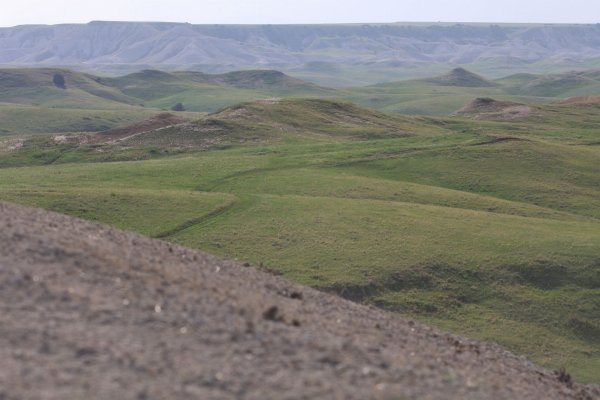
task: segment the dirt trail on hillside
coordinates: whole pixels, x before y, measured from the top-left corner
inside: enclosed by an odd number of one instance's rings
[[[579,103],[588,104],[593,104],[600,103],[600,96],[572,96],[574,97],[569,97],[559,102],[559,104],[581,104]]]
[[[95,141],[105,142],[114,144],[120,141],[124,141],[135,136],[169,127],[186,122],[187,120],[169,113],[161,113],[145,120],[141,121],[122,127],[116,128],[101,132],[92,135],[92,140]]]
[[[0,400],[75,399],[481,399],[600,399],[600,388],[573,384],[567,376],[544,370],[495,346],[450,335],[414,322],[303,287],[255,269],[159,241],[45,211],[0,203]]]

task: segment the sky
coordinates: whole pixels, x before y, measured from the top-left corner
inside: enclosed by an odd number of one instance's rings
[[[84,23],[94,20],[115,21],[155,21],[186,22],[198,24],[272,24],[325,23],[426,22],[525,22],[548,23],[600,23],[600,0],[366,0],[148,0],[0,0],[4,4],[0,4],[0,26],[10,26],[29,24]]]

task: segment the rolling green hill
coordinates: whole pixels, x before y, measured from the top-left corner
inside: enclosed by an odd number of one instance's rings
[[[62,69],[41,68],[43,69],[5,69],[0,71],[0,102],[40,106],[51,108],[102,109],[115,109],[122,108],[123,104],[132,105],[137,104],[137,99],[126,96],[117,88],[103,84],[101,79],[90,75]],[[58,86],[54,81],[54,76],[61,76],[65,85]]]
[[[547,104],[566,97],[600,94],[600,82],[597,71],[573,72],[551,75],[517,74],[492,81],[459,67],[447,74],[435,78],[417,79],[385,83],[359,88],[351,88],[339,89],[343,97],[363,106],[374,108],[382,111],[418,115],[449,115],[476,98],[492,97],[497,100],[529,104]]]
[[[183,93],[195,92],[200,97],[207,91],[218,89],[222,92],[231,91],[230,95],[245,93],[245,98],[252,99],[293,92],[299,95],[318,94],[328,94],[330,90],[288,76],[278,71],[261,70],[257,71],[240,71],[217,75],[210,75],[197,72],[176,72],[170,73],[154,70],[146,70],[116,78],[102,77],[61,69],[42,68],[38,69],[8,69],[0,70],[0,102],[52,107],[103,109],[121,108],[125,104],[138,106],[145,101],[157,101]],[[57,75],[62,77],[64,85],[57,85],[53,79]],[[197,109],[192,111],[215,111],[213,106],[208,109]]]
[[[579,380],[600,382],[600,302],[600,197],[599,144],[600,104],[592,102],[530,106],[536,113],[506,120],[490,115],[488,107],[503,109],[507,103],[484,102],[459,115],[443,117],[406,117],[365,109],[347,102],[313,99],[270,99],[228,107],[197,120],[139,132],[120,142],[109,140],[89,142],[47,136],[0,140],[0,199],[38,206],[140,232],[226,256],[246,260],[301,282],[359,301],[415,317],[451,330],[498,342],[549,367],[565,367]],[[447,90],[466,90],[454,85]]]
[[[331,89],[318,86],[289,76],[277,71],[261,70],[240,71],[214,75],[191,71],[169,72],[146,70],[119,77],[101,77],[60,69],[43,68],[39,69],[0,69],[0,113],[2,120],[1,135],[50,132],[94,132],[113,128],[135,122],[172,108],[180,102],[188,113],[186,117],[193,120],[208,112],[212,113],[235,104],[271,98],[323,98],[351,101],[361,106],[388,112],[415,115],[450,115],[476,98],[493,98],[500,101],[537,105],[550,103],[565,97],[594,95],[600,93],[600,79],[597,71],[577,72],[547,76],[527,74],[513,75],[493,81],[461,68],[433,78],[384,83],[372,86]],[[60,75],[65,83],[63,88],[54,83],[54,75]]]
[[[351,103],[318,99],[286,99],[275,98],[242,104],[224,109],[198,121],[136,136],[124,142],[125,145],[170,147],[174,148],[189,147],[209,147],[229,145],[240,143],[310,142],[333,141],[350,139],[363,140],[367,139],[401,137],[411,135],[415,127],[424,130],[425,126],[414,118],[386,114],[359,107]],[[432,126],[428,130],[435,132],[440,132],[439,128]]]
[[[595,94],[600,93],[600,80],[597,71],[589,72],[572,72],[558,75],[540,76],[525,82],[515,82],[514,86],[510,85],[506,88],[506,92],[522,95],[544,97],[565,97]]]
[[[271,98],[229,107],[195,120],[187,120],[169,113],[160,114],[144,121],[95,134],[43,135],[20,138],[19,147],[0,157],[0,166],[16,166],[83,161],[110,161],[152,158],[168,154],[229,147],[243,144],[266,145],[289,143],[334,143],[344,141],[360,141],[413,136],[417,131],[421,135],[432,135],[444,133],[444,129],[421,118],[387,114],[357,106],[348,102],[319,99],[293,99]]]
[[[348,88],[340,90],[346,98],[363,106],[374,108],[387,112],[416,115],[449,115],[476,98],[492,97],[499,100],[533,104],[543,104],[555,100],[550,97],[543,97],[511,92],[507,88],[512,87],[513,81],[509,80],[507,84],[500,82],[493,82],[463,69],[456,69],[448,74],[435,78],[400,81],[379,84],[362,88]]]
[[[292,97],[311,96],[323,96],[332,95],[335,91],[290,77],[278,71],[260,70],[240,71],[216,75],[210,75],[197,72],[180,72],[168,73],[156,71],[145,71],[110,80],[111,84],[126,94],[140,99],[148,106],[159,108],[169,108],[174,104],[180,102],[184,104],[187,110],[199,112],[213,112],[221,108],[243,101],[249,101],[278,96]]]
[[[443,86],[473,87],[489,87],[494,86],[494,83],[479,75],[462,68],[455,68],[447,74],[429,79],[430,82]]]
[[[164,72],[147,70],[117,78],[100,77],[58,69],[0,70],[0,173],[0,198],[96,220],[253,263],[281,273],[293,279],[359,301],[413,316],[455,331],[498,342],[549,367],[565,367],[579,379],[599,382],[600,295],[600,184],[598,167],[600,135],[600,76],[596,70],[545,76],[520,73],[492,81],[460,68],[435,78],[395,82],[359,88],[327,89],[272,71],[244,71],[215,75],[193,72]],[[164,111],[181,102],[188,111],[166,115]],[[385,111],[423,115],[413,117]],[[65,84],[54,81],[59,73]]]
[[[137,121],[171,108],[180,102],[189,113],[186,117],[194,119],[200,116],[199,112],[212,112],[239,102],[275,97],[294,97],[307,96],[316,97],[331,96],[335,91],[293,78],[276,71],[241,71],[215,75],[210,75],[197,72],[166,72],[147,70],[116,78],[102,77],[61,69],[44,68],[40,69],[0,69],[0,113],[3,117],[0,133],[4,135],[29,133],[90,132],[105,130]],[[53,81],[56,75],[61,76],[65,85],[58,85]],[[30,118],[23,118],[28,113]]]

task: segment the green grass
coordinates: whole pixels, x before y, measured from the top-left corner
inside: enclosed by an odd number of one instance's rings
[[[93,221],[100,221],[122,229],[132,230],[150,236],[161,236],[182,227],[196,222],[197,216],[212,213],[234,201],[234,196],[226,194],[214,193],[204,193],[184,191],[180,192],[173,190],[168,191],[144,189],[118,189],[109,191],[100,189],[83,189],[71,190],[64,188],[60,190],[47,189],[43,190],[35,189],[15,190],[5,191],[2,196],[3,200],[40,207],[68,214]]]
[[[339,89],[344,97],[363,106],[375,108],[382,111],[416,115],[448,115],[456,111],[474,99],[480,97],[493,97],[494,99],[526,103],[542,104],[554,100],[554,98],[507,92],[504,86],[479,87],[440,85],[428,80],[408,80],[358,88]]]
[[[600,223],[599,118],[598,105],[546,105],[537,107],[539,115],[512,121],[481,121],[472,116],[433,118],[389,115],[341,102],[318,100],[285,100],[271,103],[255,102],[227,108],[185,128],[175,128],[143,134],[117,145],[58,145],[44,136],[29,138],[20,150],[8,150],[7,141],[0,149],[0,199],[46,208],[128,229],[279,271],[290,279],[423,320],[453,331],[497,342],[550,368],[566,367],[578,380],[600,382]],[[509,136],[520,140],[493,142],[495,138]]]
[[[288,74],[320,85],[338,87],[347,87],[366,86],[386,82],[427,78],[444,74],[457,66],[457,64],[436,63],[428,61],[420,64],[408,65],[391,62],[346,64],[342,63],[309,63],[305,65],[292,66],[284,70]],[[519,64],[502,63],[497,60],[489,60],[462,65],[458,65],[490,79],[498,79],[510,75],[527,73],[532,75],[547,74],[561,74],[568,73],[574,69],[599,69],[600,63],[598,59],[593,60],[589,59],[583,64],[574,66],[572,61],[545,60],[533,63]]]
[[[275,71],[242,71],[219,75],[212,75],[190,72],[176,72],[144,71],[116,78],[100,77],[68,70],[47,68],[27,69],[0,69],[0,136],[16,134],[76,132],[95,132],[134,122],[151,116],[163,110],[170,110],[176,103],[183,103],[189,118],[198,118],[202,112],[213,112],[235,103],[273,97],[332,96],[336,91],[298,80]],[[66,83],[64,88],[57,87],[52,81],[55,74],[63,75]]]
[[[18,104],[0,103],[0,137],[7,135],[43,133],[78,132],[96,132],[142,120],[156,114],[157,110],[127,107],[117,110],[53,108]]]
[[[357,166],[352,164],[339,167],[343,170],[366,176],[423,184],[485,195],[508,200],[521,202],[575,214],[600,218],[600,198],[597,193],[600,186],[600,176],[595,165],[600,156],[600,149],[593,147],[575,148],[568,146],[534,142],[506,142],[496,144],[447,149],[424,153],[419,153],[409,157],[402,157],[364,162]]]
[[[595,149],[536,141],[474,146],[472,142],[485,139],[468,134],[426,135],[390,139],[282,144],[215,150],[139,162],[69,163],[39,167],[7,168],[0,170],[0,198],[59,211],[156,236],[221,255],[243,259],[281,271],[291,279],[432,322],[445,328],[501,343],[550,367],[566,366],[578,379],[597,381],[598,348],[595,333],[600,325],[597,311],[600,224],[597,217],[599,195]]]

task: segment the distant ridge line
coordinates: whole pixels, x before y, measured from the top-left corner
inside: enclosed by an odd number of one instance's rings
[[[557,58],[577,62],[600,57],[600,24],[535,24],[461,23],[369,23],[286,25],[239,25],[217,24],[195,25],[190,23],[93,21],[87,24],[25,25],[0,29],[0,64],[30,65],[119,64],[176,65],[226,65],[233,69],[252,65],[256,66],[297,65],[311,62],[374,63],[402,62],[407,64],[430,63],[452,63],[465,65],[476,62],[497,61],[512,63],[529,63]]]

